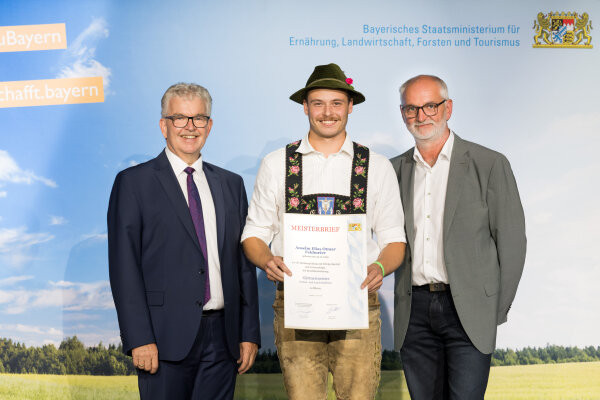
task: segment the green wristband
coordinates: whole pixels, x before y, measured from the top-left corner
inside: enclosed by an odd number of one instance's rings
[[[375,261],[374,264],[376,264],[381,268],[382,272],[382,276],[385,277],[385,270],[383,266],[380,261]]]

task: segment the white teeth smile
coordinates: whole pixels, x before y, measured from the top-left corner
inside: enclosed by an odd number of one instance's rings
[[[198,136],[190,135],[188,136],[181,136],[184,138],[189,139],[193,139],[197,137]]]

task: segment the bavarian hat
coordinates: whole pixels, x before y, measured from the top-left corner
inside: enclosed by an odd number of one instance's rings
[[[339,90],[346,91],[353,100],[354,105],[359,104],[365,101],[364,95],[353,89],[355,88],[351,85],[352,79],[346,77],[346,76],[339,66],[333,63],[316,66],[313,72],[308,79],[305,87],[297,91],[289,97],[291,100],[302,105],[308,91],[319,88]]]

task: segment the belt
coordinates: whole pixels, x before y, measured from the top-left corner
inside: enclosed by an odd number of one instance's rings
[[[447,284],[443,283],[430,283],[425,285],[419,286],[412,286],[413,291],[423,291],[434,292],[449,291],[451,287]]]
[[[220,309],[214,310],[215,309],[211,309],[209,310],[204,310],[202,311],[202,315],[203,317],[220,316],[224,315],[224,309]]]

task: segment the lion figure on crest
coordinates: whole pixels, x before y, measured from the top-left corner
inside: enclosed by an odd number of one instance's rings
[[[540,36],[546,44],[551,44],[551,43],[548,37],[548,29],[550,26],[550,20],[540,11],[537,16],[537,21],[534,21],[534,29],[537,29],[537,33],[534,37],[534,44],[543,44],[539,42]]]
[[[589,34],[589,30],[593,29],[591,23],[589,20],[589,16],[587,12],[584,12],[578,20],[577,19],[576,26],[577,30],[576,35],[577,40],[573,43],[576,45],[580,43],[585,37],[586,43],[583,44],[590,46],[591,42],[591,37]]]

